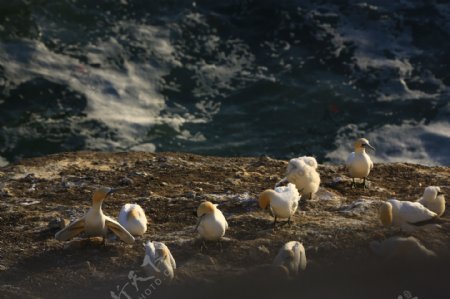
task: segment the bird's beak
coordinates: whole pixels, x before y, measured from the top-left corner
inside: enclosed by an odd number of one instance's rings
[[[444,195],[444,193],[440,191],[438,191],[437,195],[439,196],[440,195]]]
[[[373,150],[374,152],[375,150],[375,148],[368,143],[367,142],[366,146]]]
[[[275,188],[276,188],[283,185],[287,184],[289,182],[286,176],[285,178],[284,178],[278,182],[276,183]]]

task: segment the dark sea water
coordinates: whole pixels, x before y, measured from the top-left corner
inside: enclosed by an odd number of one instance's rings
[[[375,161],[405,161],[426,164],[450,165],[450,107],[449,98],[450,76],[450,4],[446,1],[257,1],[93,0],[0,0],[0,164],[32,156],[84,149],[114,151],[182,151],[213,155],[234,156],[268,155],[282,159],[312,153],[322,162],[339,162],[346,158],[355,138],[365,135],[376,148]]]

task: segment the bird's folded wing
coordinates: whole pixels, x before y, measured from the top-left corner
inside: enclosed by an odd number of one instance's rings
[[[292,201],[291,208],[291,212],[295,212],[297,210],[299,203],[298,201]]]
[[[409,223],[413,224],[419,222],[430,220],[437,217],[437,214],[431,211],[425,207],[421,204],[416,202],[408,202],[403,205],[401,209],[401,213],[403,218]]]
[[[355,153],[353,151],[348,157],[345,164],[347,168],[350,168],[353,162],[355,157]]]
[[[55,234],[55,238],[60,241],[66,241],[78,235],[85,230],[85,220],[83,216],[82,218],[78,219],[71,223],[66,227],[59,231]]]
[[[172,255],[170,251],[169,252],[169,256],[171,264],[173,269],[176,269],[176,264],[175,260]]]
[[[135,238],[121,225],[118,222],[107,216],[105,216],[105,223],[108,228],[117,236],[123,241],[128,244],[133,244],[135,240]]]
[[[176,263],[168,247],[163,243],[159,242],[154,242],[156,243],[155,247],[157,248],[164,249],[167,251],[170,262],[173,269],[176,269]]]
[[[300,257],[299,267],[304,271],[307,265],[307,261],[304,247],[301,244],[298,249]]]

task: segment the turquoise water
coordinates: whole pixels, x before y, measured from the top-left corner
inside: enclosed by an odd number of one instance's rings
[[[321,162],[339,162],[345,159],[355,138],[365,135],[377,149],[375,161],[405,161],[425,164],[450,165],[450,106],[449,101],[450,5],[440,1],[429,3],[414,1],[373,1],[357,3],[353,1],[116,1],[37,0],[33,1],[0,1],[0,164],[32,156],[85,149],[115,151],[133,150],[156,151],[182,151],[213,155],[234,156],[267,155],[280,158],[314,154]]]

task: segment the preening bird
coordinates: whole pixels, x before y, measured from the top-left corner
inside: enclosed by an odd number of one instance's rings
[[[391,226],[389,225],[399,226],[403,228],[409,228],[413,225],[418,225],[426,223],[431,222],[438,217],[437,214],[431,211],[418,202],[401,201],[394,199],[390,199],[383,203],[380,208],[379,212],[379,216],[381,221],[384,226]]]
[[[146,232],[147,228],[147,219],[144,211],[139,204],[125,204],[120,211],[118,219],[120,224],[126,229],[134,236],[142,236]]]
[[[290,183],[286,186],[277,187],[273,190],[269,189],[261,193],[258,201],[261,208],[265,210],[268,209],[271,214],[274,218],[274,227],[276,224],[277,218],[288,218],[288,225],[291,221],[291,216],[295,213],[297,209],[299,204],[300,196],[298,191],[294,184]]]
[[[217,241],[224,236],[226,231],[228,228],[228,224],[224,216],[221,211],[216,207],[218,206],[208,201],[205,201],[200,204],[197,211],[198,220],[196,226],[195,231],[197,231],[203,239],[211,241]]]
[[[425,189],[423,195],[418,201],[420,203],[430,210],[436,213],[439,217],[443,215],[445,211],[446,205],[444,194],[441,190],[440,187],[434,186],[430,186],[426,188]]]
[[[366,152],[366,148],[369,148],[375,151],[375,149],[370,145],[368,140],[364,138],[359,138],[354,144],[354,151],[348,157],[346,161],[346,166],[352,178],[352,187],[356,186],[355,185],[355,178],[363,179],[363,187],[366,188],[366,179],[370,172],[373,168],[373,163],[370,157]]]
[[[129,244],[133,243],[135,239],[125,228],[116,221],[109,217],[103,214],[102,207],[103,201],[114,191],[109,188],[100,188],[95,191],[92,198],[92,206],[82,218],[76,220],[55,234],[55,239],[62,241],[68,240],[84,232],[91,237],[99,236],[103,237],[104,244],[106,241],[106,237],[108,229],[110,230],[123,241]]]
[[[145,255],[143,263],[141,266],[149,276],[154,276],[160,278],[168,278],[172,280],[174,276],[174,271],[176,268],[176,263],[168,247],[164,243],[160,242],[152,242],[148,241],[144,245],[145,251]]]
[[[294,158],[290,160],[287,167],[287,171],[286,176],[284,179],[277,183],[275,187],[287,182],[293,183],[302,195],[302,196],[308,196],[310,200],[313,194],[317,192],[319,188],[320,182],[320,176],[316,169],[317,167],[317,160],[313,157],[305,157]]]
[[[307,261],[304,247],[301,242],[295,241],[290,241],[285,244],[279,251],[277,255],[274,260],[273,264],[277,266],[283,266],[287,268],[290,275],[297,275],[299,270],[305,270],[307,265]]]

